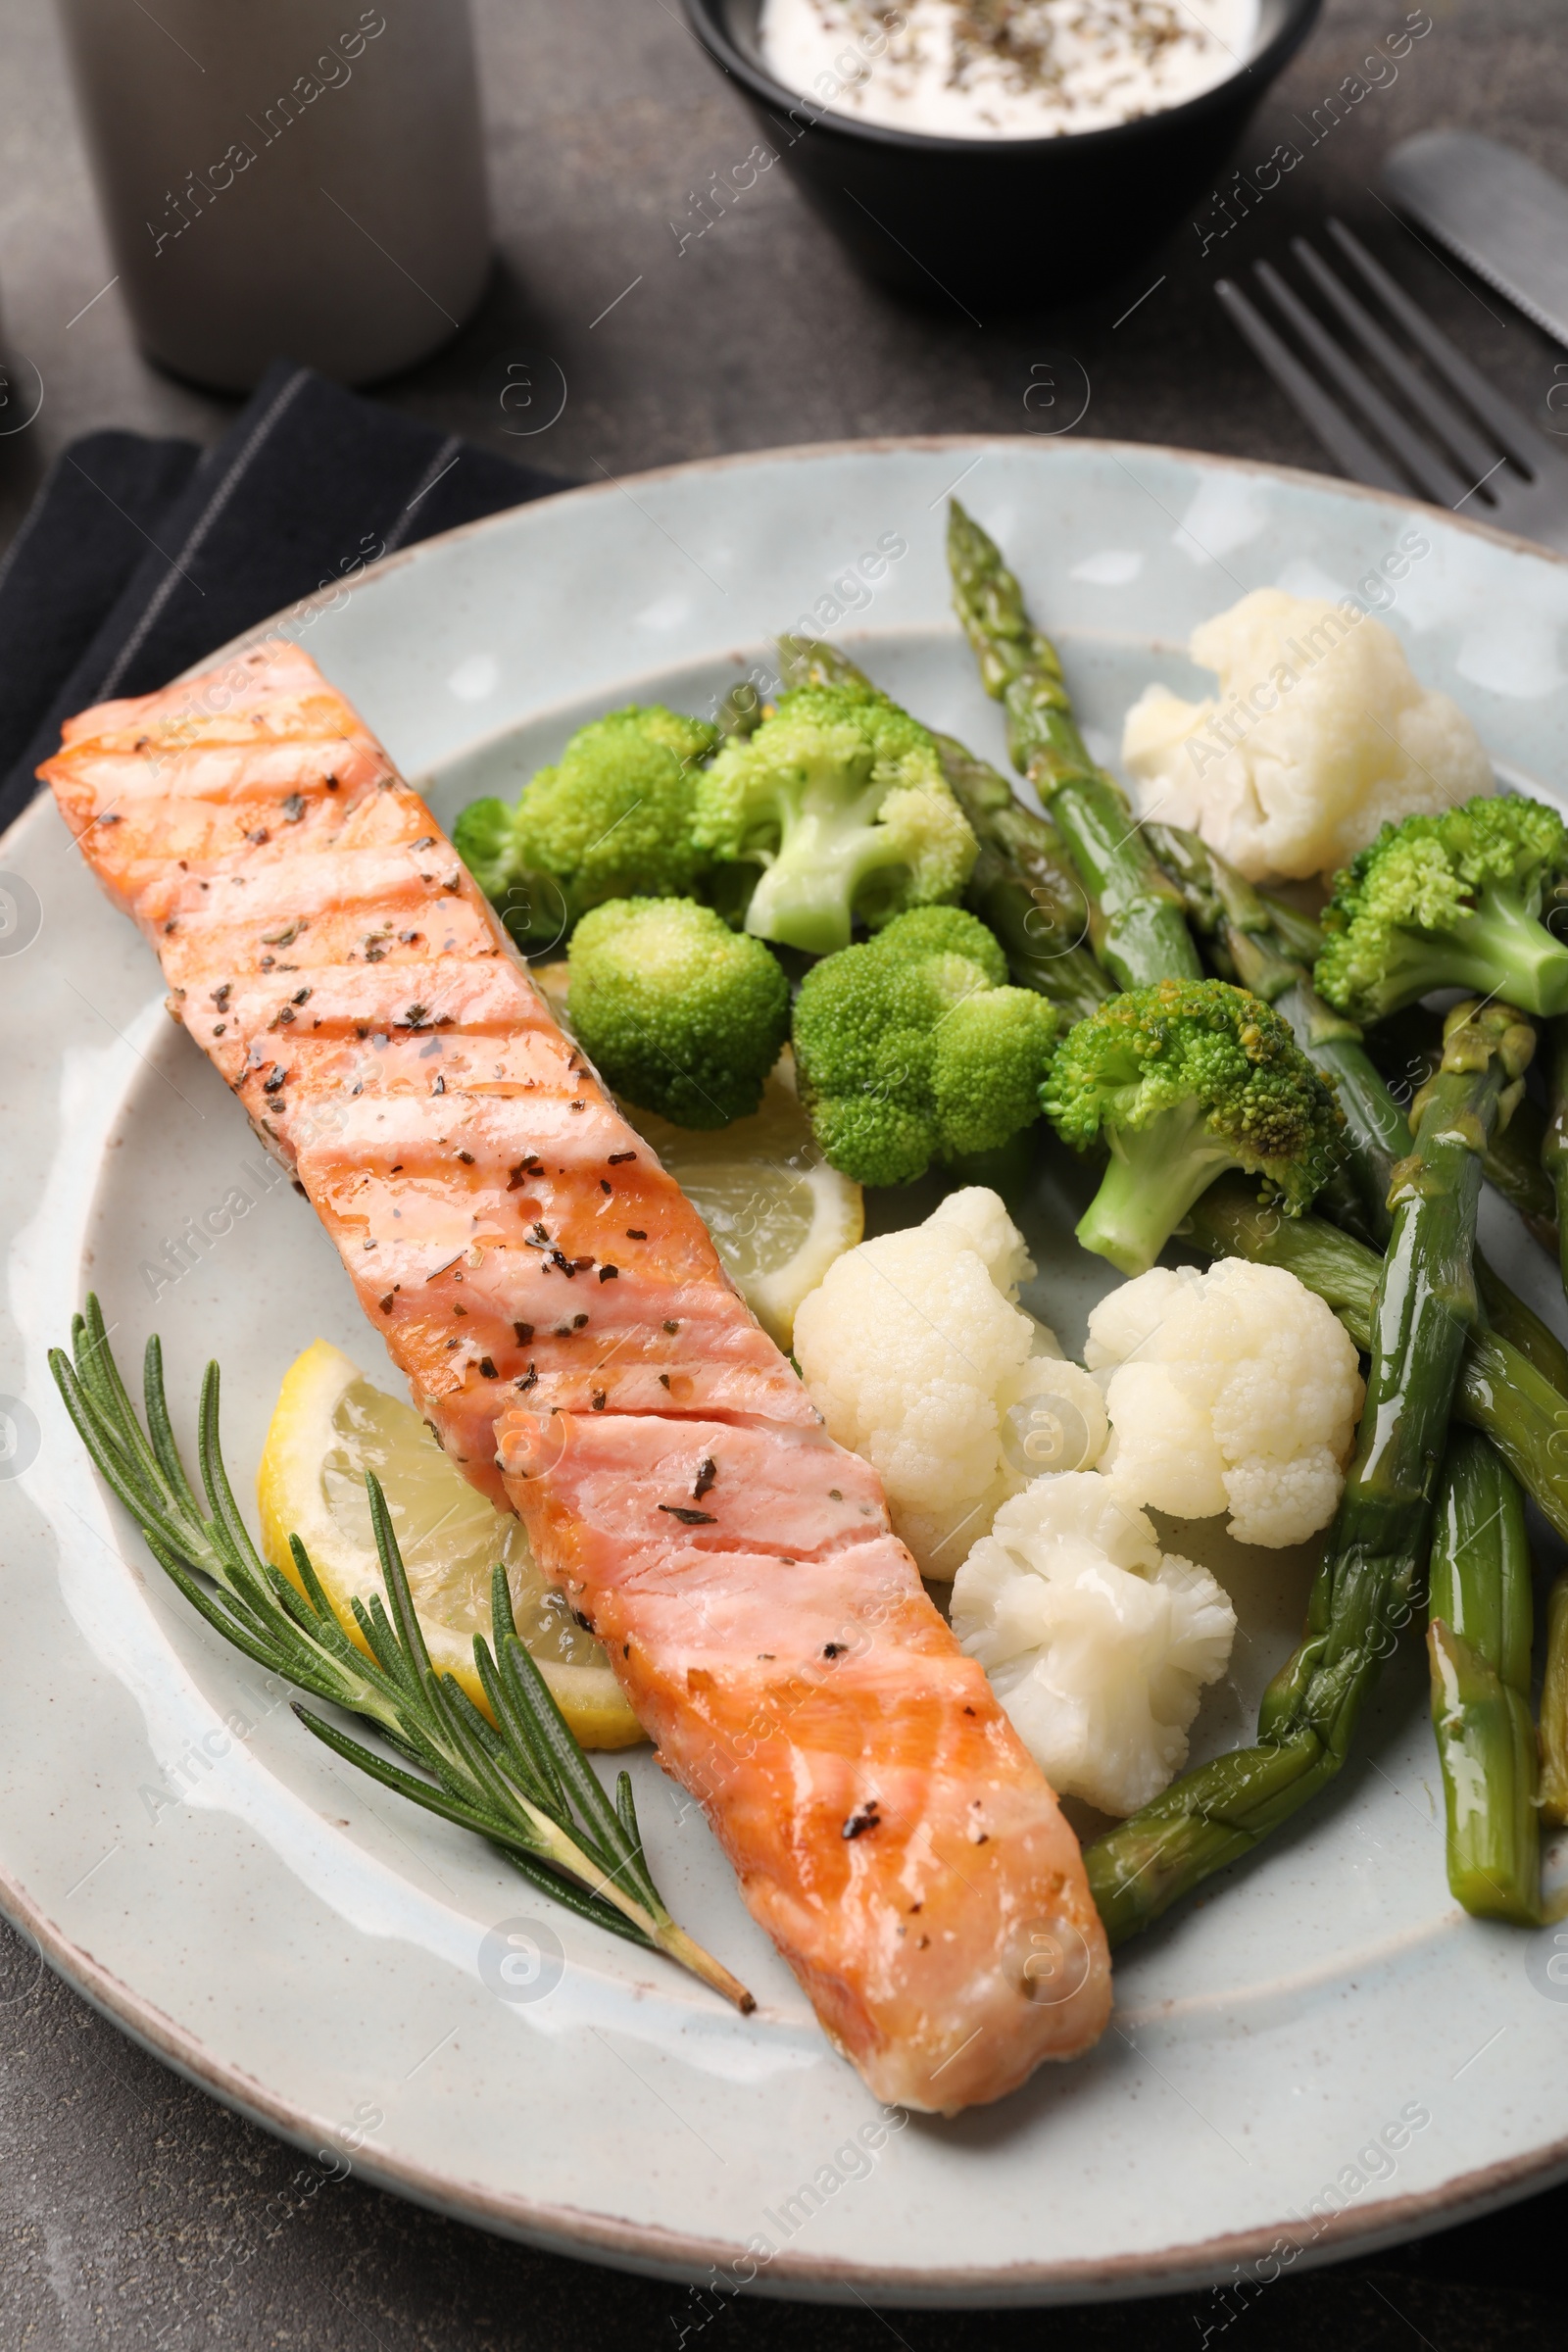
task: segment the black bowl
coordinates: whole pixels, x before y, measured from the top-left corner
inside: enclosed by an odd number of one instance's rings
[[[837,115],[776,81],[761,63],[759,27],[761,0],[685,0],[692,27],[711,58],[746,94],[769,147],[798,180],[805,195],[869,274],[906,292],[1043,309],[1114,280],[1168,234],[1194,202],[1210,194],[1248,118],[1311,28],[1323,0],[1261,0],[1258,47],[1250,61],[1228,79],[1183,104],[1103,129],[1038,139],[966,139],[899,130]]]

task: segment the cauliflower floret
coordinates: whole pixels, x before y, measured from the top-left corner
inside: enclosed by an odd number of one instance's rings
[[[1237,1624],[1231,1602],[1209,1572],[1159,1550],[1150,1522],[1098,1471],[1041,1480],[998,1509],[993,1532],[974,1545],[954,1583],[951,1623],[963,1648],[983,1665],[1010,1720],[1054,1788],[1116,1814],[1128,1814],[1160,1792],[1183,1763],[1202,1688],[1225,1674]]]
[[[1142,814],[1197,831],[1253,882],[1333,872],[1375,838],[1381,826],[1417,810],[1437,812],[1496,789],[1487,755],[1470,720],[1448,696],[1419,685],[1397,637],[1355,608],[1260,588],[1194,630],[1192,659],[1220,675],[1219,699],[1191,705],[1161,685],[1151,686],[1126,714],[1121,759],[1138,785]]]
[[[928,1578],[949,1580],[974,1539],[988,1530],[997,1506],[1046,1469],[1077,1470],[1097,1460],[1108,1435],[1103,1397],[1091,1374],[1063,1359],[1054,1334],[1015,1303],[1019,1286],[1035,1271],[1022,1239],[995,1192],[969,1187],[949,1197],[923,1224],[867,1241],[838,1259],[797,1311],[793,1345],[808,1389],[835,1440],[870,1462],[882,1478],[894,1527]]]
[[[1326,1303],[1283,1268],[1224,1259],[1203,1272],[1155,1268],[1106,1297],[1091,1313],[1086,1360],[1104,1384],[1112,1437],[1100,1465],[1128,1502],[1196,1520],[1231,1510],[1230,1533],[1241,1542],[1277,1548],[1298,1543],[1328,1524],[1338,1505],[1364,1395],[1355,1347]]]
[[[1022,1236],[1010,1218],[998,1193],[973,1185],[948,1195],[925,1222],[925,1229],[946,1235],[950,1229],[982,1259],[993,1281],[1010,1304],[1016,1305],[1022,1285],[1033,1276],[1035,1268]],[[1061,1353],[1047,1326],[1035,1323],[1036,1333],[1045,1335],[1054,1353]]]

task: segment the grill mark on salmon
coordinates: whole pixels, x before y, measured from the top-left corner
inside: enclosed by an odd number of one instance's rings
[[[1109,2014],[1109,1961],[1074,1837],[977,1666],[960,1652],[891,1528],[875,1474],[828,1439],[797,1377],[734,1293],[699,1217],[563,1035],[438,825],[351,710],[299,650],[270,642],[205,679],[81,713],[42,772],[100,882],[159,954],[173,1014],[209,1055],[276,1157],[299,1179],[436,1436],[477,1488],[522,1516],[538,1560],[599,1636],[662,1765],[703,1804],[756,1919],[772,1935],[833,2038],[883,2100],[949,2112],[1009,2091],[1041,2062],[1088,2047]]]

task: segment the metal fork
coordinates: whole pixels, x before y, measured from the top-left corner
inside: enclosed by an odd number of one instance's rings
[[[1303,237],[1291,247],[1309,284],[1400,399],[1390,398],[1270,263],[1253,265],[1258,283],[1291,332],[1378,438],[1370,439],[1234,280],[1220,280],[1214,290],[1229,317],[1343,470],[1364,484],[1407,496],[1413,491],[1430,502],[1568,553],[1568,457],[1492,385],[1436,326],[1346,226],[1332,218],[1326,227],[1342,254],[1462,407],[1413,364],[1376,316]]]

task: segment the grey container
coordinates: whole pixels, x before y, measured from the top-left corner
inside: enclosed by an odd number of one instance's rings
[[[347,383],[370,381],[416,363],[453,334],[478,301],[489,270],[489,229],[468,0],[390,0],[372,9],[309,0],[160,0],[155,17],[122,0],[59,0],[102,210],[130,316],[147,355],[176,373],[226,391],[250,389],[273,358],[287,356]]]

